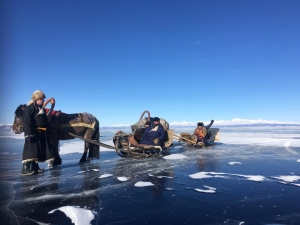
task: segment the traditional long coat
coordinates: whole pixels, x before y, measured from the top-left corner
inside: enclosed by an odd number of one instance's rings
[[[52,147],[49,135],[51,135],[49,122],[44,108],[38,108],[34,103],[29,105],[24,109],[23,118],[24,133],[25,137],[25,142],[23,152],[22,161],[33,160],[41,162],[53,159],[54,155],[52,149]],[[26,137],[30,137],[30,140],[26,139]]]
[[[163,146],[164,144],[165,134],[163,126],[160,124],[152,128],[151,126],[147,127],[143,134],[141,139],[140,144],[156,145]],[[158,139],[158,143],[156,144],[153,142],[156,137]]]

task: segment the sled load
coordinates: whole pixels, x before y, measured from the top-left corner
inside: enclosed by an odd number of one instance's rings
[[[173,136],[174,130],[169,130],[169,123],[164,119],[160,118],[160,124],[162,125],[164,132],[164,139],[162,144],[160,144],[154,139],[153,144],[140,144],[143,135],[146,129],[147,123],[151,128],[155,129],[154,124],[154,118],[150,117],[150,112],[146,110],[141,114],[139,121],[131,126],[132,133],[128,134],[121,130],[116,133],[113,138],[113,142],[116,149],[117,154],[122,157],[140,158],[143,157],[147,158],[153,156],[157,157],[161,157],[163,153],[168,152],[168,148],[172,146]],[[146,112],[149,116],[143,118]]]

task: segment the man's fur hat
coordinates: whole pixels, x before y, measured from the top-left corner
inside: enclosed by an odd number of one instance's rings
[[[37,90],[33,92],[32,95],[31,100],[29,101],[27,105],[29,105],[33,103],[37,100],[43,98],[43,99],[46,98],[46,97],[43,91],[39,90]]]

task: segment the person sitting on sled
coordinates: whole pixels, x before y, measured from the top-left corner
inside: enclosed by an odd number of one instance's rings
[[[211,123],[209,125],[205,126],[204,126],[203,122],[198,122],[197,125],[198,127],[195,129],[194,134],[196,137],[197,135],[197,143],[202,142],[203,144],[207,144],[207,141],[209,138],[207,134],[207,129],[209,129],[212,125],[214,121],[215,120],[211,120]]]
[[[158,145],[162,147],[164,146],[165,134],[164,128],[160,122],[160,120],[157,116],[153,119],[153,123],[154,127],[148,126],[144,132],[141,139],[140,144],[154,145]]]

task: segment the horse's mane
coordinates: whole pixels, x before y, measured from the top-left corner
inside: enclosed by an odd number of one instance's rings
[[[22,118],[23,117],[23,113],[24,109],[26,106],[26,104],[20,104],[15,111],[15,116],[19,118]]]

